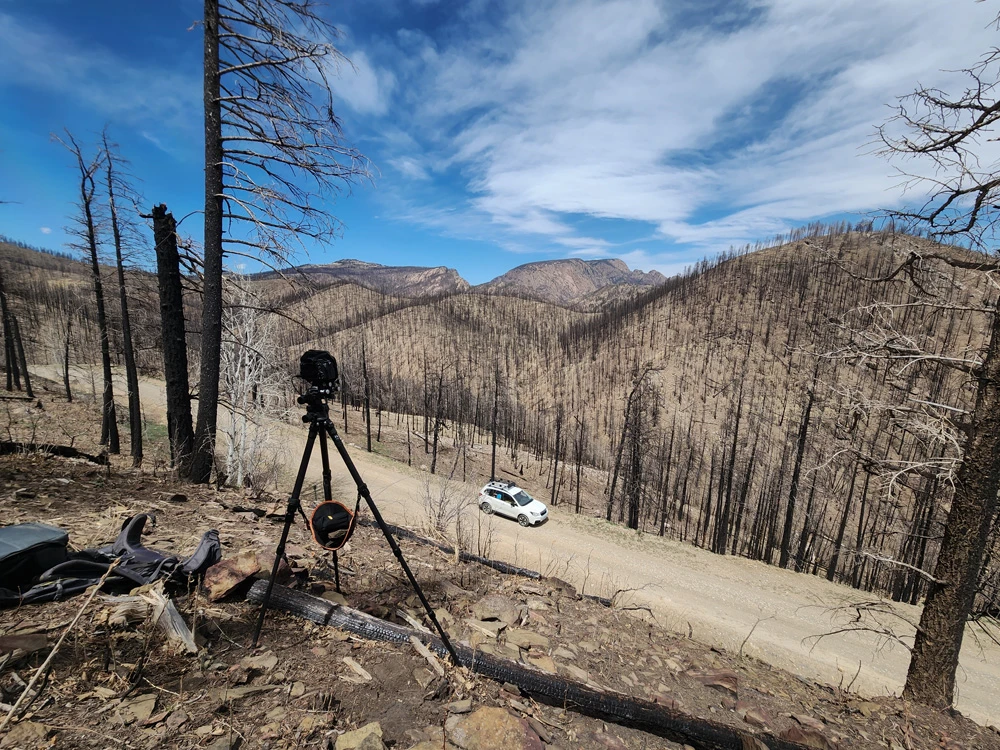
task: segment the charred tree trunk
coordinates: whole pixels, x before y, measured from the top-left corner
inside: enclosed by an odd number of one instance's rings
[[[367,452],[372,452],[371,416],[370,407],[370,383],[368,375],[365,340],[362,337],[361,348],[363,391],[363,397],[366,432],[366,441]]]
[[[494,387],[493,402],[491,424],[491,457],[490,480],[496,479],[496,458],[497,436],[497,427],[499,400],[500,378],[499,359],[497,356],[494,366]]]
[[[970,417],[963,460],[957,472],[954,494],[938,558],[917,631],[903,695],[907,698],[941,709],[950,707],[953,701],[955,678],[967,619],[972,609],[991,527],[997,512],[997,497],[1000,486],[1000,314],[993,313],[989,345],[976,373],[977,387],[975,402]]]
[[[439,373],[433,429],[432,459],[430,473],[435,475],[438,453],[440,429],[443,423],[442,417],[443,399],[443,370]]]
[[[166,389],[168,432],[172,456],[181,477],[189,477],[190,463],[194,443],[188,374],[187,348],[182,290],[175,220],[162,203],[152,209],[157,272],[164,371]]]
[[[562,433],[563,411],[561,407],[557,410],[556,423],[555,448],[553,463],[551,505],[556,508],[558,497],[558,469],[560,456]]]
[[[204,79],[203,84],[205,167],[204,262],[200,371],[198,398],[197,421],[191,457],[189,478],[196,483],[208,483],[213,468],[217,421],[222,333],[224,173],[223,169],[224,157],[220,95],[219,12],[218,0],[204,0]]]
[[[70,385],[69,369],[70,347],[72,324],[72,317],[67,317],[67,321],[66,334],[64,342],[63,361],[63,379],[68,403],[72,403],[72,393]]]

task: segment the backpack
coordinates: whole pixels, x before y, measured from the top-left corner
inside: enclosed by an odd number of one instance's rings
[[[0,608],[51,601],[58,601],[79,593],[100,582],[114,561],[119,561],[102,585],[103,592],[115,594],[126,593],[139,586],[161,580],[177,587],[184,587],[204,574],[207,569],[221,559],[221,545],[217,530],[206,531],[193,555],[183,559],[165,552],[144,547],[141,542],[142,531],[147,520],[155,521],[153,514],[141,513],[126,519],[118,536],[111,545],[70,553],[67,547],[69,534],[60,529],[42,524],[21,524],[0,528]]]

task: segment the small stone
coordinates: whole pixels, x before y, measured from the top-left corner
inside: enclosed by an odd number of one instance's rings
[[[385,746],[382,740],[382,730],[379,722],[372,722],[356,730],[344,734],[337,738],[334,750],[385,750]]]
[[[525,649],[532,648],[538,648],[547,649],[549,646],[549,639],[539,634],[525,629],[511,628],[506,632],[506,642]]]
[[[345,597],[340,593],[333,589],[329,589],[322,592],[321,598],[335,604],[342,606],[346,606],[348,603]]]
[[[303,696],[306,688],[304,682],[298,681],[293,683],[290,689],[289,695],[293,698],[297,698]]]
[[[188,721],[189,717],[183,710],[176,710],[169,715],[166,720],[166,728],[172,732],[177,730]]]
[[[8,729],[4,737],[0,741],[0,747],[19,747],[32,748],[45,746],[45,740],[48,734],[48,729],[45,725],[31,721],[22,721]]]
[[[427,688],[434,679],[434,674],[427,669],[422,667],[419,667],[413,670],[413,674],[414,678],[421,688]]]
[[[145,723],[152,715],[156,704],[156,694],[144,694],[132,699],[126,703],[124,707],[131,713],[135,721],[141,724]]]
[[[272,670],[277,666],[278,660],[276,655],[272,651],[268,651],[256,656],[244,657],[239,664],[249,670],[255,670],[263,672],[268,672]]]
[[[550,657],[543,655],[532,656],[527,659],[527,663],[545,672],[552,674],[556,674],[557,670],[555,662]]]
[[[559,664],[558,667],[559,671],[574,680],[585,683],[589,681],[590,677],[588,672],[572,664]]]
[[[464,699],[447,704],[446,707],[447,711],[452,714],[462,714],[469,713],[472,708],[472,699]]]
[[[533,717],[529,716],[526,719],[528,723],[542,741],[548,745],[552,744],[552,739],[551,735],[542,723]]]

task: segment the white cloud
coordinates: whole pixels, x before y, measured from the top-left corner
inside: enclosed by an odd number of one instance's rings
[[[333,72],[330,82],[335,94],[345,101],[355,111],[362,114],[380,115],[385,113],[390,102],[395,85],[395,78],[391,71],[373,65],[365,52],[359,50],[349,54],[350,64],[339,65]]]
[[[170,67],[136,66],[97,44],[89,43],[83,46],[73,37],[45,27],[25,25],[11,15],[0,12],[0,69],[4,70],[4,84],[36,87],[81,103],[112,119],[129,123],[166,126],[177,131],[186,131],[192,127],[191,112],[199,112],[201,96],[200,76],[181,73]]]
[[[42,234],[47,235],[51,234],[53,230],[49,227],[40,227],[39,230]]]
[[[646,223],[667,241],[691,243],[701,252],[766,237],[817,217],[897,205],[901,199],[891,167],[864,147],[896,98],[919,85],[957,88],[965,82],[940,71],[969,65],[994,43],[995,32],[987,27],[996,9],[971,2],[913,4],[910,0],[834,0],[821,4],[789,0],[752,0],[742,23],[680,14],[698,5],[652,0],[552,0],[541,3],[524,1],[497,26],[475,26],[459,41],[418,42],[424,54],[404,64],[420,66],[400,92],[424,156],[458,172],[473,196],[467,208],[449,215],[468,228],[470,213],[500,241],[545,243],[587,253],[605,246],[573,229],[578,216]],[[649,255],[635,258],[659,268],[674,268],[679,260]],[[411,49],[420,35],[402,34]]]

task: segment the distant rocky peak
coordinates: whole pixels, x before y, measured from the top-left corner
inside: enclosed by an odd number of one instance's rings
[[[519,266],[480,287],[484,291],[530,297],[562,305],[570,305],[603,288],[614,285],[637,286],[655,286],[667,280],[657,271],[647,273],[640,270],[630,270],[625,262],[617,258],[589,260],[572,258],[547,261],[538,261]]]

